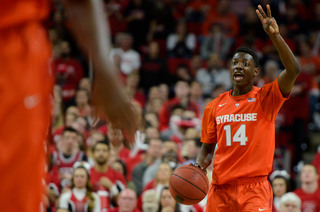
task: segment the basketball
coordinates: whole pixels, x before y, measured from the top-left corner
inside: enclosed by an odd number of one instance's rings
[[[185,205],[192,205],[196,204],[202,200],[207,194],[209,188],[209,184],[208,179],[204,172],[197,167],[190,165],[185,165],[176,169],[172,174],[170,178],[169,187],[170,192],[174,199],[178,202]]]

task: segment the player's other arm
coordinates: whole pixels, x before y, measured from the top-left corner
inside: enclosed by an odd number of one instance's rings
[[[279,28],[275,19],[271,15],[271,10],[269,5],[267,5],[267,15],[264,11],[260,4],[256,12],[262,24],[265,31],[268,35],[277,50],[281,60],[285,68],[285,70],[281,72],[278,79],[279,87],[283,95],[284,96],[288,95],[292,88],[299,73],[300,67],[299,69],[299,64],[295,56],[282,37],[279,32]]]
[[[196,164],[198,164],[202,167],[206,169],[210,164],[211,164],[215,148],[216,143],[202,143],[201,149],[200,150],[197,156],[196,160]]]
[[[101,0],[65,0],[64,3],[68,20],[69,20],[71,29],[77,40],[79,45],[86,54],[90,56],[93,64],[94,77],[93,88],[93,101],[95,111],[101,115],[106,115],[108,119],[113,125],[122,129],[125,129],[130,140],[133,140],[134,134],[136,130],[138,117],[132,105],[121,87],[116,74],[116,70],[113,64],[109,59],[110,49],[111,51],[110,34],[106,15],[103,9],[103,5]]]

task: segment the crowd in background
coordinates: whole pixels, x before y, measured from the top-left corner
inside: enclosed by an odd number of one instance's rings
[[[113,147],[112,143],[126,139],[124,132],[104,120],[93,116],[91,99],[92,68],[90,62],[90,55],[83,55],[69,31],[70,24],[64,11],[61,0],[54,0],[50,19],[45,23],[49,29],[48,33],[52,43],[53,55],[51,67],[56,78],[53,94],[52,123],[49,149],[50,161],[48,177],[48,211],[54,211],[59,208],[72,209],[87,207],[91,211],[203,211],[205,207],[205,200],[194,206],[185,206],[176,203],[169,193],[168,184],[171,173],[176,167],[194,162],[200,147],[201,118],[206,104],[223,92],[233,89],[229,73],[229,61],[235,49],[241,46],[250,47],[258,53],[260,62],[260,70],[254,84],[260,87],[275,80],[283,68],[276,50],[265,33],[255,12],[258,4],[270,4],[272,13],[279,25],[281,34],[300,62],[301,72],[292,90],[289,100],[285,102],[276,119],[276,146],[273,175],[270,176],[275,196],[275,211],[280,211],[281,203],[293,202],[307,211],[320,211],[320,191],[318,187],[318,170],[320,170],[320,152],[315,157],[312,165],[300,165],[303,160],[302,153],[310,150],[310,132],[319,132],[320,125],[320,0],[268,0],[262,1],[252,0],[104,0],[104,6],[110,26],[111,38],[113,48],[108,59],[113,61],[118,76],[140,117],[140,121],[136,135],[134,148],[130,149],[123,145]],[[279,198],[289,191],[295,191],[290,193],[281,202]],[[277,192],[275,184],[281,184],[282,192]]]

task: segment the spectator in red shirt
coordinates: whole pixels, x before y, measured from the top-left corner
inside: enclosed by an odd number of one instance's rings
[[[171,114],[173,108],[180,105],[181,106],[185,109],[194,111],[196,114],[198,118],[199,116],[199,111],[198,107],[196,103],[190,100],[189,96],[190,92],[190,88],[188,83],[183,81],[178,81],[175,85],[174,89],[175,91],[175,97],[171,99],[166,101],[163,105],[161,110],[159,119],[160,121],[160,130],[165,136],[164,132],[169,129],[169,122]]]
[[[115,201],[120,191],[125,188],[126,182],[124,176],[110,167],[109,168],[108,161],[110,149],[108,142],[104,141],[98,141],[93,148],[93,156],[95,161],[95,165],[90,169],[90,181],[93,187],[93,190],[96,191],[100,198],[101,204],[102,209],[110,208],[111,201]]]
[[[89,101],[90,95],[88,91],[84,89],[80,89],[78,90],[77,90],[75,98],[76,104],[79,111],[79,115],[85,117],[89,117],[91,112],[91,107],[89,103]]]
[[[62,95],[64,102],[67,102],[72,100],[75,96],[78,85],[84,74],[84,71],[82,65],[77,59],[72,57],[71,54],[71,48],[69,42],[63,40],[60,44],[60,57],[59,57],[54,61],[54,65],[55,69],[57,83],[62,87]]]
[[[136,193],[132,190],[127,188],[127,189],[124,190],[120,192],[117,203],[118,203],[118,207],[108,210],[111,212],[142,212],[136,207],[137,205],[137,198]]]
[[[65,188],[70,187],[71,183],[71,179],[73,171],[73,164],[79,161],[87,161],[87,157],[86,157],[85,153],[79,150],[79,133],[74,129],[70,127],[68,127],[63,130],[62,136],[58,144],[58,150],[53,153],[52,157],[52,161],[54,165],[53,169],[57,169],[58,172],[54,172],[59,174],[60,185],[62,189]]]
[[[129,96],[136,101],[142,106],[140,107],[144,107],[146,102],[146,97],[144,93],[140,90],[138,88],[139,83],[140,79],[139,75],[136,73],[132,73],[128,75],[126,79],[126,91]]]
[[[302,202],[301,207],[302,211],[314,212],[318,212],[320,209],[320,191],[318,183],[318,180],[319,176],[317,170],[313,165],[307,164],[303,166],[303,167],[300,175],[301,187],[295,190],[294,193],[298,195],[300,198]]]
[[[110,124],[108,124],[108,129],[107,136],[109,140],[110,146],[113,151],[115,151],[117,158],[124,160],[126,160],[128,157],[129,159],[130,150],[124,146],[123,141],[125,139],[123,135],[122,130],[113,126]],[[118,145],[114,145],[112,144],[120,144]]]
[[[239,26],[240,26],[238,18],[234,13],[230,12],[230,8],[229,1],[227,0],[219,0],[218,6],[217,6],[216,10],[211,12],[207,17],[203,24],[203,29],[202,31],[204,35],[207,35],[212,24],[222,24],[222,25],[226,31],[227,36],[233,38],[235,38],[239,33]]]

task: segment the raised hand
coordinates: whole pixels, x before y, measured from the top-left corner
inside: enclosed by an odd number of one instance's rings
[[[279,28],[277,23],[275,19],[271,15],[271,11],[269,3],[266,7],[267,9],[267,15],[264,11],[261,5],[258,5],[258,9],[256,9],[256,12],[261,22],[266,33],[270,36],[270,35],[274,35],[279,33]]]

